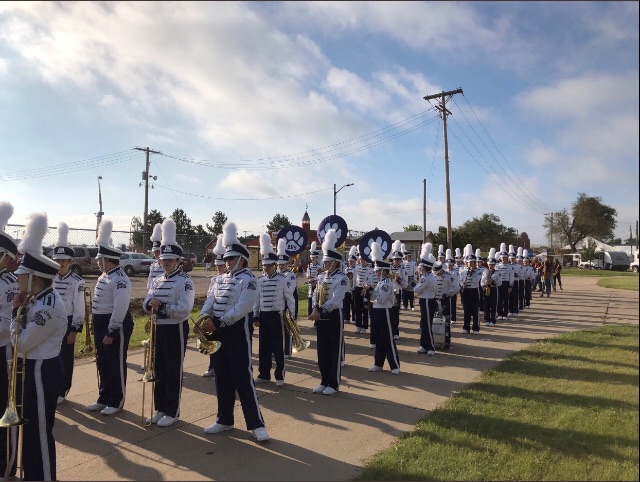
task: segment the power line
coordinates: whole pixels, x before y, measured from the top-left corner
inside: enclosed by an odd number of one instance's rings
[[[178,193],[195,197],[217,200],[242,201],[260,201],[267,200],[284,199],[297,197],[322,192],[333,189],[333,187],[326,188],[308,192],[304,193],[292,194],[284,196],[280,196],[259,198],[233,198],[217,197],[193,193],[190,193],[172,189],[169,187],[163,186],[159,184],[156,184],[157,187],[164,189],[170,190]]]

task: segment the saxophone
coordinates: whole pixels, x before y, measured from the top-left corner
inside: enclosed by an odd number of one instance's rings
[[[485,296],[490,296],[491,292],[492,282],[492,275],[494,271],[493,269],[489,269],[488,271],[488,275],[487,282],[485,286]]]

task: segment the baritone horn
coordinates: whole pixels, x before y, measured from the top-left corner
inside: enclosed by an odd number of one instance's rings
[[[197,347],[202,354],[209,355],[215,353],[221,348],[221,342],[213,339],[214,337],[214,331],[213,316],[202,312],[198,317],[193,324],[193,331],[198,336],[197,343]]]
[[[92,337],[93,325],[91,321],[91,310],[92,306],[91,299],[91,291],[89,287],[85,287],[84,291],[85,311],[85,345],[81,351],[84,354],[91,354],[95,349],[92,341]]]
[[[300,331],[298,326],[296,322],[293,318],[289,309],[285,309],[283,316],[283,320],[285,327],[289,332],[293,339],[293,345],[292,350],[294,353],[302,351],[310,345],[309,341],[302,339]]]

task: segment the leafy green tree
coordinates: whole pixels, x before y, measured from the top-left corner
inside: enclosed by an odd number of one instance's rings
[[[213,227],[208,224],[206,226],[208,230],[212,235],[216,237],[222,233],[223,229],[222,229],[227,220],[227,216],[221,211],[217,211],[214,215],[212,219],[213,223]]]
[[[137,250],[141,250],[143,245],[143,241],[145,238],[147,247],[151,246],[149,239],[153,231],[153,227],[158,223],[162,223],[165,219],[161,212],[154,209],[149,212],[147,218],[147,223],[146,227],[143,226],[143,222],[139,217],[135,216],[134,223],[133,232],[131,237],[132,241],[132,249]]]
[[[452,241],[454,253],[456,247],[460,248],[461,252],[466,244],[472,244],[474,251],[478,248],[483,252],[488,252],[491,247],[498,249],[502,242],[509,244],[516,244],[516,229],[504,226],[500,221],[500,218],[494,214],[485,213],[480,217],[475,217],[470,220],[465,221],[462,225],[452,229]],[[434,246],[441,244],[447,247],[447,232],[446,227],[440,226],[438,233],[434,233],[435,242]]]
[[[581,256],[584,261],[589,261],[595,259],[595,250],[597,246],[596,242],[592,239],[589,239],[586,244],[583,245],[583,248],[581,252]]]
[[[272,220],[272,221],[267,224],[267,231],[278,231],[283,228],[292,224],[286,215],[276,214]]]
[[[550,239],[555,233],[561,233],[571,247],[572,252],[577,251],[576,245],[582,240],[589,236],[601,240],[613,238],[613,233],[617,224],[616,220],[617,210],[603,203],[600,197],[589,196],[585,193],[579,193],[570,210],[566,208],[560,211],[548,214],[543,225],[547,231],[547,235]]]
[[[421,231],[423,230],[422,226],[421,226],[414,224],[410,224],[409,226],[403,227],[403,229],[405,232],[414,231]]]

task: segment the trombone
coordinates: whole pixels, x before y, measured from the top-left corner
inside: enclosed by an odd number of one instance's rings
[[[85,345],[81,351],[84,354],[89,354],[93,353],[95,349],[92,340],[91,334],[93,330],[93,325],[91,321],[91,310],[92,306],[91,291],[89,287],[85,287],[84,293],[85,309],[85,326],[86,330],[85,335]]]
[[[153,419],[154,405],[154,390],[157,379],[155,375],[156,347],[156,326],[157,315],[156,310],[154,307],[145,326],[145,331],[150,334],[148,339],[143,341],[144,349],[144,373],[140,381],[144,383],[143,388],[141,419],[141,425],[144,427],[150,426],[152,423],[146,423],[145,414],[145,399],[147,382],[152,384],[151,392],[150,413],[150,419]]]
[[[25,384],[24,369],[26,357],[26,353],[23,353],[23,361],[22,368],[18,371],[18,350],[19,334],[23,326],[26,325],[26,310],[24,306],[20,306],[17,311],[16,317],[14,321],[16,324],[13,346],[12,364],[11,367],[8,388],[8,399],[6,409],[0,421],[0,428],[7,428],[7,455],[6,468],[4,476],[4,480],[8,479],[14,459],[20,471],[20,479],[22,479],[22,456],[23,434],[22,425],[27,422],[23,419],[24,403],[24,394]],[[12,427],[17,427],[17,442],[15,450],[12,452],[11,437]],[[21,381],[21,401],[19,405],[17,401],[18,379],[18,375],[20,375]]]

